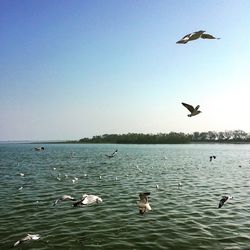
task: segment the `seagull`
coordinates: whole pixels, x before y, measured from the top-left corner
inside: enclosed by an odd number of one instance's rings
[[[82,207],[86,205],[88,205],[100,203],[102,202],[102,199],[99,197],[95,195],[88,194],[84,194],[80,200],[74,203],[73,204],[74,207]]]
[[[64,195],[62,196],[56,200],[54,201],[53,206],[55,206],[58,202],[67,201],[76,201],[76,199],[75,199],[69,195]]]
[[[20,173],[20,176],[23,177],[24,175],[24,173]]]
[[[44,150],[46,148],[42,147],[35,147],[34,149],[37,151]]]
[[[186,116],[191,117],[196,115],[202,112],[198,110],[200,106],[198,105],[194,108],[193,106],[182,102],[182,105],[186,107],[190,112],[191,113]]]
[[[22,186],[17,189],[20,191],[24,188]]]
[[[14,247],[15,247],[21,243],[26,242],[24,241],[34,240],[38,240],[40,238],[39,234],[33,234],[35,235],[30,234],[26,234],[28,235],[24,237],[17,241],[13,246]]]
[[[117,154],[118,150],[117,148],[113,153],[109,155],[105,154],[106,157],[111,158],[115,156]]]
[[[151,194],[148,192],[144,192],[146,193],[140,193],[139,196],[140,200],[137,203],[139,209],[139,213],[141,214],[145,214],[144,213],[149,211],[152,210],[150,206],[148,200],[148,196]]]
[[[176,42],[178,44],[185,44],[190,41],[196,40],[200,38],[205,39],[219,39],[221,38],[217,38],[209,34],[205,33],[205,31],[201,30],[199,31],[198,31],[185,35],[183,38]]]
[[[216,156],[210,156],[210,162],[214,159],[216,159]]]
[[[233,197],[231,196],[222,196],[221,200],[220,200],[218,208],[220,208],[227,202],[231,199],[233,199]]]

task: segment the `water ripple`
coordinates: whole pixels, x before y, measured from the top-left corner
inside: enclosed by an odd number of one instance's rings
[[[23,249],[112,249],[217,249],[247,249],[250,242],[249,228],[250,224],[249,202],[250,188],[249,178],[250,174],[250,146],[246,145],[69,145],[45,145],[46,150],[42,152],[34,152],[30,144],[0,144],[1,185],[0,194],[1,211],[0,224],[0,249],[9,249],[14,242],[28,233],[39,233],[42,239],[23,244]],[[81,208],[72,207],[72,202],[62,202],[53,207],[53,201],[65,193],[79,199],[85,192],[97,195],[103,199],[103,203]],[[151,193],[150,200],[152,210],[143,216],[139,214],[136,203],[139,198],[138,193],[147,191]],[[218,205],[221,196],[226,194],[235,196],[219,210]],[[111,152],[116,146],[119,150],[118,156],[111,159],[106,158],[105,154]],[[216,160],[212,162],[208,161],[211,154],[217,155]],[[19,173],[25,173],[22,178]],[[79,178],[73,184],[75,177]],[[182,186],[177,185],[181,182]]]

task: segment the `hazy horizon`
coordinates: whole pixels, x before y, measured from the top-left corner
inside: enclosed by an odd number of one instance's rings
[[[107,134],[146,133],[168,133],[172,131],[187,133],[210,131],[241,130],[250,133],[250,119],[249,114],[250,100],[249,96],[250,88],[249,74],[250,62],[250,49],[248,45],[250,36],[250,2],[246,0],[239,1],[231,0],[213,0],[208,2],[191,0],[175,1],[166,0],[152,1],[76,0],[72,1],[15,1],[0,1],[1,38],[0,57],[1,72],[0,79],[0,141],[76,140],[85,137]],[[205,40],[201,39],[182,45],[175,42],[185,35],[201,29],[221,39],[217,40]],[[200,106],[201,114],[191,118],[187,117],[188,111],[182,106],[181,101]]]

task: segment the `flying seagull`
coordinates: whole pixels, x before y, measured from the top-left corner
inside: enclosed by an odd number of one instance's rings
[[[118,150],[117,148],[113,153],[109,155],[105,154],[105,156],[109,157],[107,158],[112,158],[113,157],[117,154]]]
[[[206,32],[202,30],[201,30],[199,31],[198,31],[185,35],[183,38],[176,42],[178,44],[185,44],[190,41],[196,40],[200,38],[205,39],[219,39],[221,38],[217,38],[209,34],[203,32]]]
[[[194,108],[193,106],[182,102],[182,105],[186,107],[190,112],[191,113],[186,116],[191,117],[196,115],[202,112],[198,110],[200,106],[198,105]]]
[[[140,200],[137,203],[139,209],[139,213],[142,214],[151,210],[151,208],[148,201],[148,196],[151,194],[148,192],[144,192],[146,193],[140,193],[139,196]]]
[[[73,204],[74,207],[82,207],[86,205],[96,204],[97,203],[101,203],[102,201],[103,200],[99,197],[95,195],[85,194],[84,194],[80,200],[74,203]]]
[[[67,201],[75,201],[77,200],[72,197],[68,195],[64,195],[62,196],[56,200],[54,201],[53,206],[55,206],[58,202]]]
[[[42,147],[35,147],[34,149],[37,151],[44,150],[46,148]]]
[[[210,156],[210,162],[214,159],[216,159],[216,156],[212,155],[214,156]]]
[[[26,242],[24,241],[34,240],[38,240],[40,238],[39,234],[33,234],[35,235],[30,234],[26,234],[28,235],[24,237],[17,241],[13,246],[14,247],[15,247],[21,243]]]
[[[220,208],[227,202],[231,199],[233,199],[233,197],[229,196],[222,196],[221,200],[220,200],[218,208]]]

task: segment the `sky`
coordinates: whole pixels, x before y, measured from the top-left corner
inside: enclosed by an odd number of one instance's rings
[[[0,141],[10,140],[75,140],[96,135],[130,133],[154,133],[220,131],[240,129],[250,133],[250,71],[250,0],[212,0],[208,1],[192,0],[74,0],[70,1],[62,0],[0,0]],[[185,35],[200,29],[222,39],[218,40],[205,40],[201,39],[184,44],[175,43]],[[199,104],[202,113],[192,118],[187,117],[188,111],[180,102],[185,102],[195,106]]]

